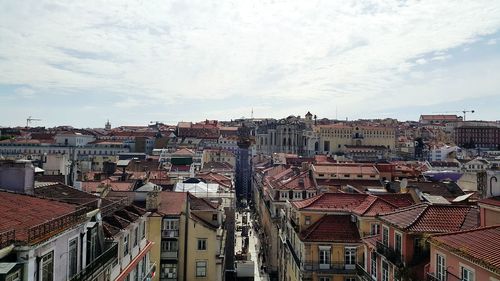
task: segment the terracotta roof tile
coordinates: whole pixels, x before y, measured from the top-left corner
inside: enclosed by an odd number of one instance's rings
[[[500,225],[492,226],[465,231],[436,235],[431,238],[432,243],[445,248],[471,261],[484,266],[497,273],[500,273]]]
[[[349,215],[326,215],[308,228],[304,230],[300,233],[301,240],[311,242],[315,241],[326,242],[332,242],[355,243],[361,242],[356,223],[352,222]]]
[[[337,211],[348,212],[352,211],[362,203],[368,195],[366,194],[340,193],[323,193],[304,200],[296,201],[292,201],[291,203],[295,208],[305,210]]]
[[[416,203],[410,193],[388,193],[386,194],[377,194],[377,198],[378,197],[382,199],[399,208],[413,205]]]
[[[467,229],[478,226],[478,209],[470,206],[442,205],[432,205],[423,203],[416,205],[399,209],[391,213],[380,216],[381,220],[389,223],[399,228],[413,232],[435,233],[457,231]]]
[[[0,213],[3,215],[0,223],[0,232],[8,231],[13,229],[16,231],[15,236],[16,240],[21,241],[25,241],[28,237],[27,229],[73,212],[79,207],[76,205],[70,204],[48,199],[44,199],[38,197],[15,193],[10,192],[0,191]]]
[[[187,193],[181,192],[169,192],[165,191],[160,193],[159,198],[161,199],[160,204],[158,208],[158,212],[167,215],[180,215],[184,210],[184,206],[187,197]]]

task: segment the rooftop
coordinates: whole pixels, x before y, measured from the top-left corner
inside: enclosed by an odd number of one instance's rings
[[[474,228],[478,226],[479,218],[479,212],[477,208],[469,206],[445,205],[432,205],[424,203],[420,204],[398,209],[390,213],[378,217],[383,221],[395,226],[398,228],[412,232],[427,233],[437,233],[459,231]]]
[[[436,245],[444,248],[468,260],[485,267],[497,273],[500,273],[500,226],[498,225],[465,231],[436,235],[431,238],[431,242]]]
[[[349,215],[325,215],[315,223],[300,233],[301,240],[308,242],[329,242],[352,243],[361,242],[356,223],[352,222]]]
[[[0,233],[11,230],[15,230],[15,241],[27,241],[29,237],[28,232],[30,228],[73,213],[77,210],[78,206],[53,200],[41,198],[33,196],[4,191],[0,191],[0,213],[2,214],[2,218],[0,221]],[[25,207],[29,205],[29,209]]]

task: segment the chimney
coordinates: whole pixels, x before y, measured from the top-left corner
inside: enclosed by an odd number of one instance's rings
[[[34,193],[34,182],[35,168],[30,160],[19,160],[15,161],[9,160],[4,161],[0,161],[0,187],[6,190],[33,195]]]
[[[146,209],[149,211],[154,211],[158,210],[160,204],[159,191],[151,191],[147,193],[146,200]]]

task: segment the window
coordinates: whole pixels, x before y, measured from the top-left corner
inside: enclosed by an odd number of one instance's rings
[[[446,279],[446,272],[445,257],[439,254],[436,254],[436,278],[440,281],[445,281]]]
[[[345,261],[346,269],[352,267],[352,270],[355,266],[356,262],[356,247],[345,247],[344,252],[344,257]]]
[[[86,249],[90,250],[90,261],[92,261],[96,258],[98,253],[97,250],[97,229],[98,228],[94,227],[90,230],[90,236],[88,242],[88,248]]]
[[[177,278],[176,269],[177,269],[176,264],[161,264],[160,280],[161,279],[175,279]]]
[[[124,256],[128,254],[129,252],[129,234],[128,234],[124,236],[123,243],[123,254]]]
[[[354,277],[345,277],[345,279],[343,280],[348,281],[354,281],[357,279]]]
[[[372,253],[371,251],[371,276],[375,279],[377,279],[377,254],[374,250]]]
[[[218,214],[212,214],[212,221],[218,221]]]
[[[309,216],[305,216],[305,223],[306,225],[310,225],[311,221],[311,217]]]
[[[395,251],[400,254],[402,253],[402,238],[400,233],[396,232],[394,237],[395,239],[394,243],[395,241],[394,248],[395,246]]]
[[[162,241],[161,244],[161,250],[164,252],[168,252],[177,251],[178,249],[178,241]]]
[[[138,245],[139,235],[139,227],[135,227],[134,232],[134,247]]]
[[[287,191],[281,191],[280,194],[282,199],[287,199],[288,197],[289,192]]]
[[[74,276],[77,272],[77,268],[78,250],[78,237],[71,240],[70,240],[69,244],[68,257],[68,261],[69,266],[68,273],[69,277],[70,277]]]
[[[329,247],[324,247],[324,248],[320,246],[319,257],[319,265],[320,269],[329,269],[330,267],[330,251]]]
[[[372,223],[370,227],[370,234],[372,235],[376,235],[380,233],[379,230],[379,224],[377,223]]]
[[[206,277],[207,275],[206,268],[207,270],[207,261],[197,261],[196,264],[196,277]]]
[[[474,279],[474,275],[473,271],[468,268],[461,266],[461,280],[464,281],[473,281]]]
[[[163,222],[163,229],[166,230],[178,230],[179,228],[179,224],[177,219],[165,219]]]
[[[330,277],[319,277],[319,281],[331,281]]]
[[[53,259],[53,252],[51,252],[44,255],[41,260],[41,266],[42,270],[41,275],[41,280],[44,281],[52,281],[54,276],[53,275],[54,266]]]
[[[8,275],[7,276],[5,280],[6,281],[21,281],[21,271],[20,269]]]
[[[382,261],[382,281],[389,281],[389,266],[387,262],[386,261]]]
[[[142,231],[142,236],[141,236],[143,240],[145,238],[146,230],[146,223],[144,220],[142,223],[142,229],[141,227]]]
[[[207,248],[207,239],[198,239],[197,245],[197,249],[200,250],[206,250]]]
[[[389,245],[389,228],[384,226],[383,225],[382,241],[383,244],[387,246]]]

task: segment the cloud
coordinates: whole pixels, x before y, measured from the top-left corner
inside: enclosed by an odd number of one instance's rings
[[[213,112],[212,116],[229,112],[233,118],[248,114],[249,104],[232,105],[232,111],[225,111],[224,100],[240,97],[262,107],[262,116],[283,112],[266,105],[277,100],[288,109],[302,109],[310,103],[319,112],[330,115],[332,103],[341,104],[344,109],[352,108],[354,115],[357,105],[379,96],[388,96],[395,88],[399,89],[400,105],[410,105],[419,94],[412,82],[415,77],[436,77],[432,71],[434,65],[457,61],[449,51],[458,47],[462,49],[486,36],[498,32],[500,28],[500,1],[472,1],[457,3],[453,1],[357,1],[349,2],[323,1],[225,1],[215,0],[181,1],[115,1],[110,4],[100,1],[62,2],[32,0],[0,2],[0,53],[4,59],[0,60],[0,84],[27,84],[30,89],[54,93],[61,92],[80,95],[101,90],[112,97],[114,107],[131,109],[140,106],[159,113],[158,104],[186,106],[187,101],[219,101],[218,106],[194,113],[187,110],[179,111],[177,118],[187,120],[192,115]],[[99,104],[97,100],[88,100],[92,104]],[[451,97],[454,93],[440,93]],[[406,81],[415,88],[406,87]],[[470,89],[474,85],[462,85]]]

